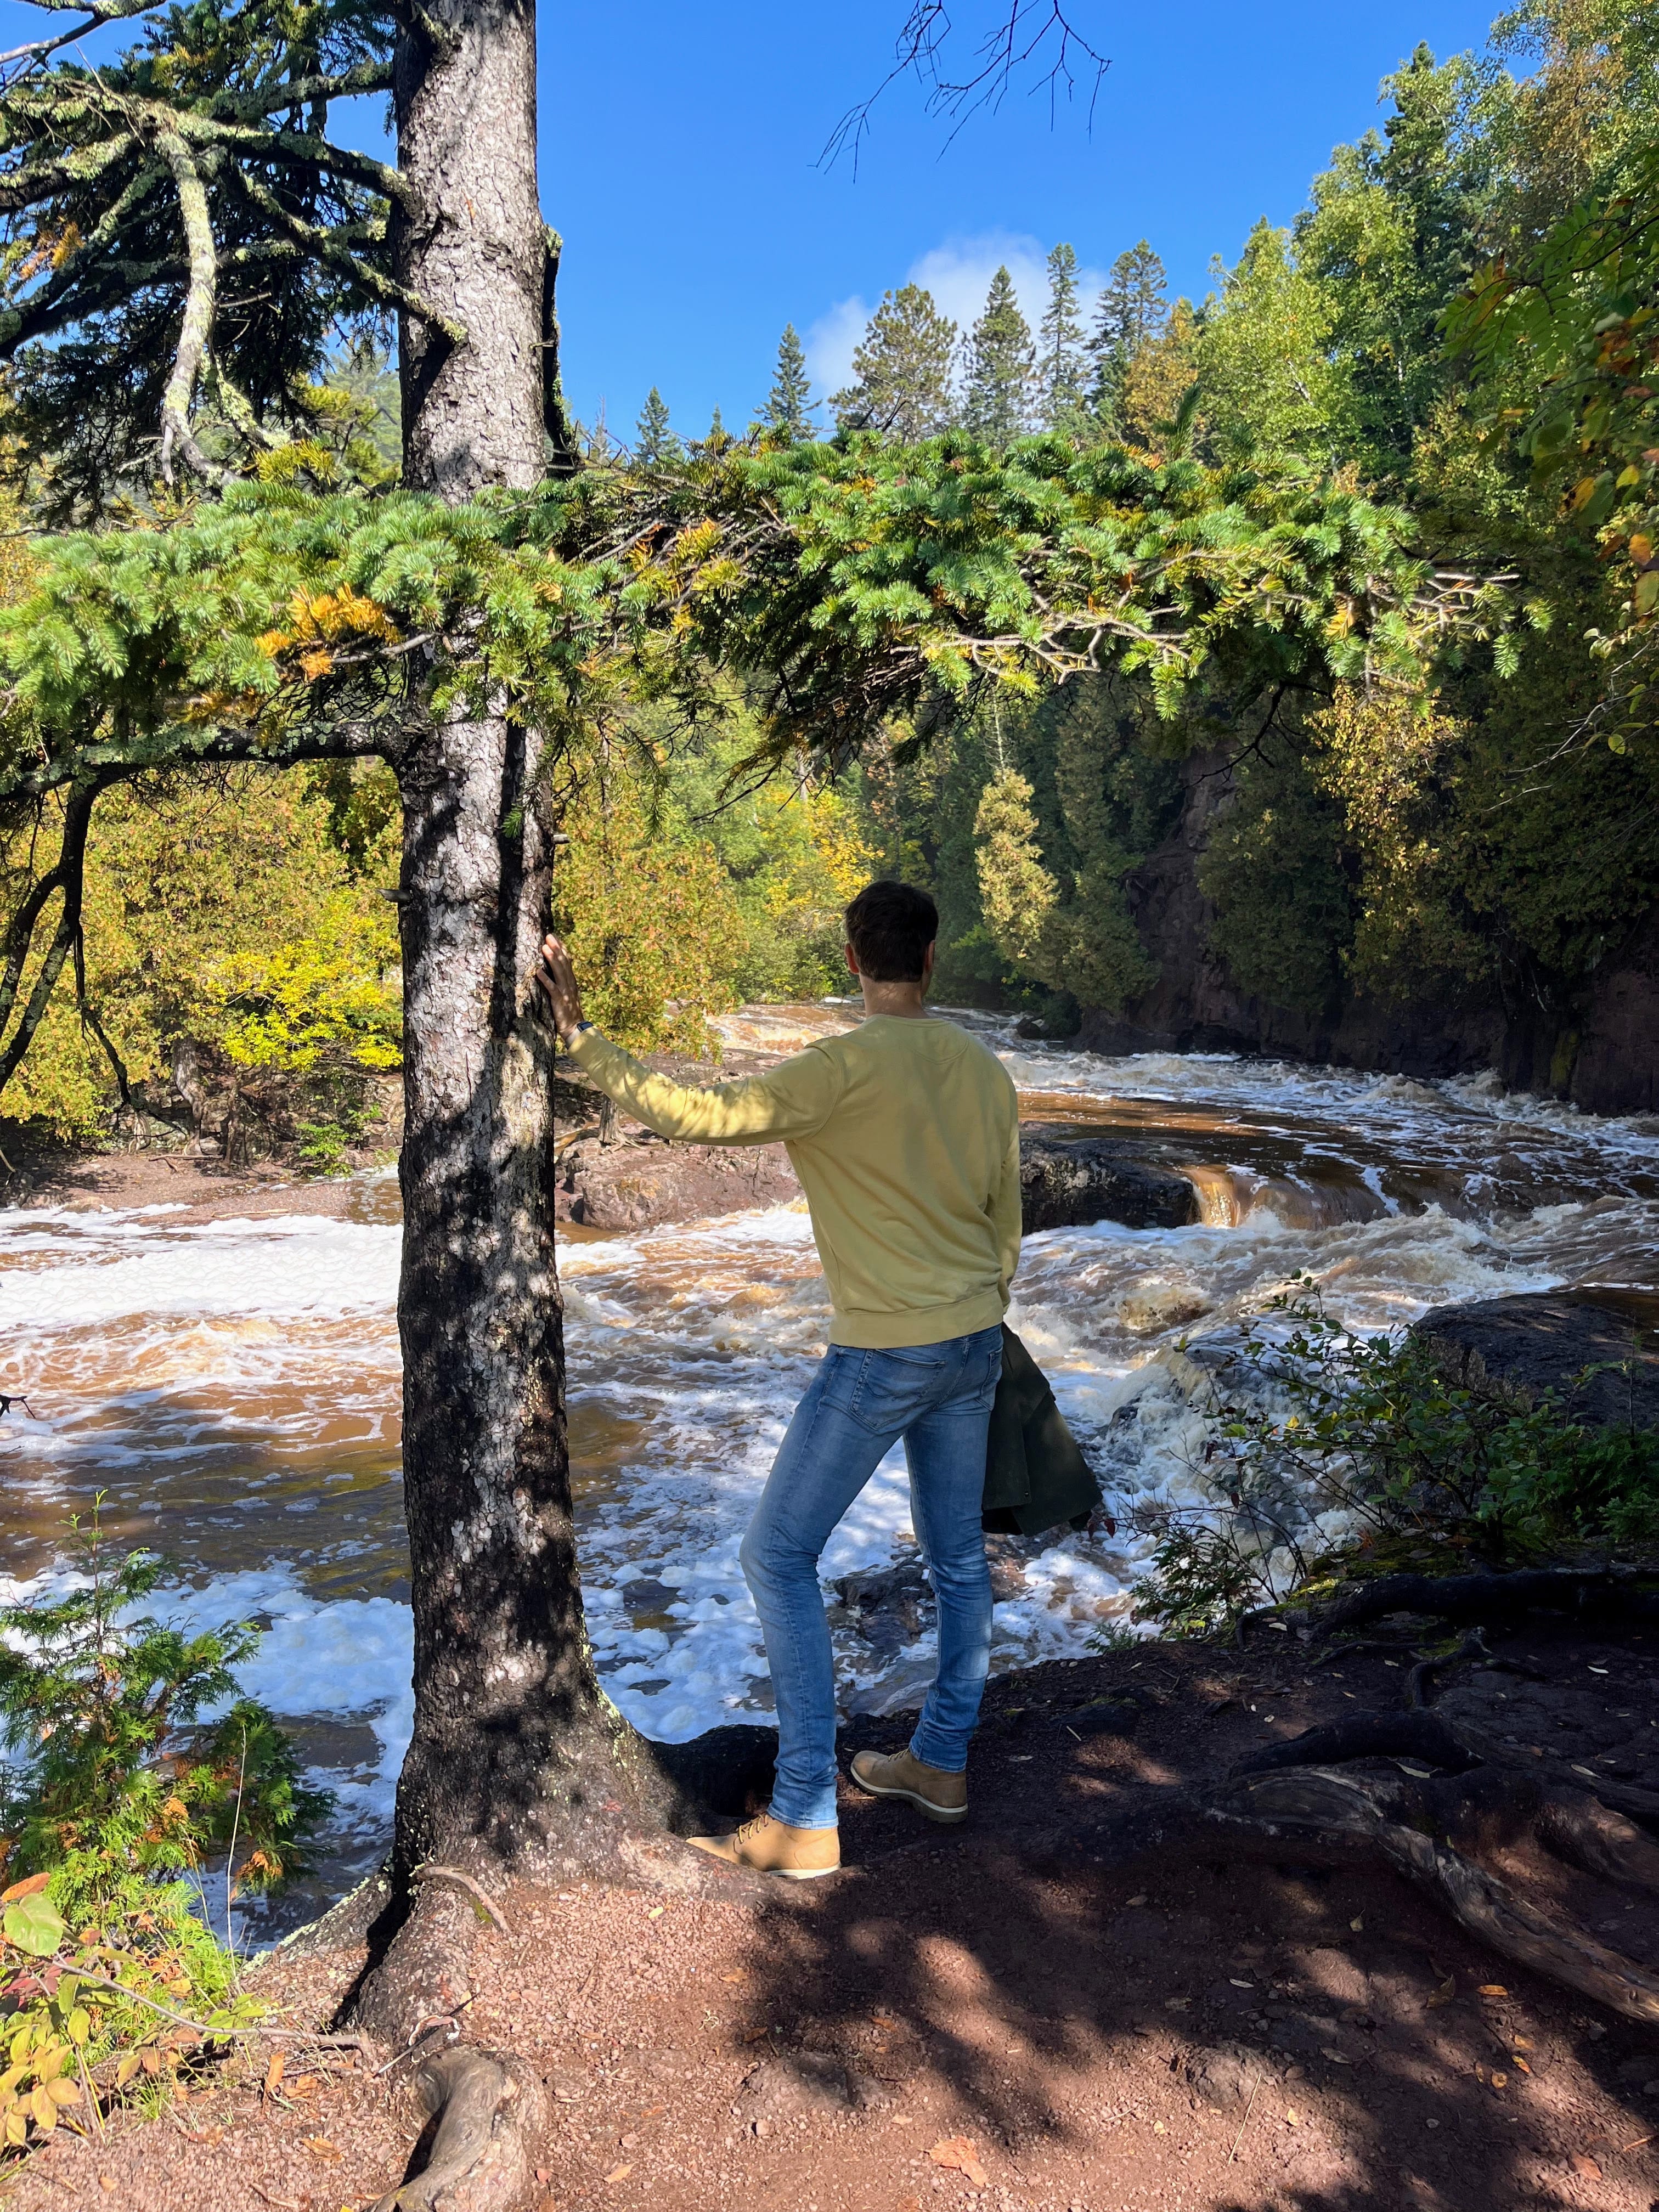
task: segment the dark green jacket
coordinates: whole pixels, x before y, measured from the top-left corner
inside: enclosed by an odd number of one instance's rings
[[[1050,1386],[1017,1335],[1003,1325],[1002,1370],[990,1419],[982,1521],[986,1531],[1033,1535],[1064,1522],[1080,1526],[1101,1499],[1100,1487],[1059,1410]]]

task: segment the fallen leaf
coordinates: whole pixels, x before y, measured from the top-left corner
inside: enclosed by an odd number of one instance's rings
[[[1574,2154],[1571,2157],[1571,2163],[1574,2171],[1583,2179],[1602,2179],[1602,2171],[1596,2160],[1585,2154]]]
[[[653,1919],[662,1917],[666,1908],[660,1905],[649,1908],[647,1917]]]
[[[1480,1985],[1479,1994],[1486,1997],[1503,1997],[1509,1994],[1506,1985],[1493,1984]]]
[[[882,2010],[875,2010],[872,2015],[872,2024],[886,2032],[896,2032],[902,2025],[898,2021]]]
[[[605,2186],[614,2185],[629,2177],[634,2170],[631,2163],[624,2163],[615,2168],[605,2177]]]
[[[1190,1998],[1180,1997],[1173,1997],[1164,2000],[1164,2008],[1173,2010],[1183,2010],[1188,2008],[1193,2002]]]
[[[747,1970],[739,1969],[725,1974],[721,1978],[723,1982],[728,1984],[738,1984],[748,1979]]]
[[[1425,2010],[1435,2009],[1453,2000],[1455,1996],[1455,1978],[1449,1975],[1435,1991],[1425,2001]]]
[[[742,2039],[745,2045],[751,2045],[766,2039],[771,2032],[769,2025],[744,2035]]]
[[[1230,1978],[1230,1985],[1237,1988],[1246,1990],[1251,1990],[1255,1987],[1254,1984],[1247,1980],[1234,1977]]]
[[[1163,2135],[1167,2132],[1164,2124],[1161,2121],[1155,2121],[1153,2124],[1153,2131],[1155,2135]]]
[[[1508,2075],[1501,2070],[1494,2070],[1490,2077],[1492,2086],[1497,2089],[1503,2089],[1508,2086]]]
[[[1620,2147],[1620,2154],[1624,2154],[1643,2147],[1655,2140],[1655,2136],[1651,2133]]]
[[[342,2159],[345,2154],[326,2136],[319,2136],[304,2139],[308,2147],[319,2155],[330,2160],[337,2160]]]
[[[988,2177],[970,2140],[963,2136],[943,2139],[933,2147],[929,2154],[932,2160],[941,2167],[962,2172],[970,2186],[977,2191],[988,2187]]]
[[[1322,2049],[1321,2055],[1328,2060],[1340,2065],[1350,2065],[1352,2062],[1334,2049],[1327,2047]]]
[[[648,2118],[660,2116],[667,2111],[665,2104],[642,2109],[641,2118]]]
[[[280,2051],[271,2058],[264,2080],[264,2091],[267,2095],[274,2094],[281,2085],[284,2069],[284,2056]]]
[[[1350,1920],[1349,1926],[1352,1932],[1363,1932],[1364,1923],[1362,1917],[1356,1917]]]
[[[1510,2039],[1512,2048],[1517,2051],[1528,2051],[1534,2048],[1533,2041],[1525,2036],[1515,2035]]]
[[[1532,2069],[1526,2061],[1517,2055],[1513,2059],[1513,2063],[1519,2071],[1530,2076],[1532,2073]]]
[[[1284,2116],[1287,2124],[1292,2127],[1297,2126],[1301,2124],[1300,2116],[1294,2109],[1287,2109]]]
[[[316,2075],[308,2074],[301,2076],[289,2086],[289,2094],[297,2097],[306,2097],[314,2093],[318,2087],[318,2081]]]
[[[1131,1908],[1144,1906],[1148,1901],[1147,1896],[1144,1893],[1131,1898],[1127,1900],[1127,1906]]]

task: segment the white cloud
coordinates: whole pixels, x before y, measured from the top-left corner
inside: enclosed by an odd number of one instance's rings
[[[817,395],[823,396],[845,387],[851,380],[853,355],[872,312],[862,297],[855,295],[835,304],[810,326],[803,340],[810,374]]]
[[[923,286],[965,336],[983,309],[988,289],[999,266],[1007,266],[1024,314],[1035,332],[1048,301],[1047,250],[1035,236],[997,230],[968,236],[953,236],[916,258],[899,282]],[[873,310],[861,295],[854,295],[836,303],[811,325],[805,340],[809,368],[818,392],[826,394],[843,387],[851,379],[853,354]],[[1105,271],[1082,266],[1079,270],[1079,307],[1086,330],[1096,297],[1106,282]]]

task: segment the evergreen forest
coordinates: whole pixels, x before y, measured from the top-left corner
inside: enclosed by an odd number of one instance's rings
[[[808,998],[837,988],[838,908],[872,870],[910,875],[939,899],[943,996],[1024,1007],[1053,1035],[1135,1006],[1160,974],[1134,911],[1138,867],[1192,823],[1212,958],[1240,994],[1320,1032],[1350,1000],[1541,1007],[1570,1054],[1575,1007],[1659,896],[1650,631],[1659,590],[1651,526],[1656,233],[1655,23],[1634,0],[1533,0],[1495,24],[1486,51],[1440,60],[1422,47],[1385,85],[1381,126],[1334,154],[1288,228],[1261,222],[1202,300],[1172,299],[1154,240],[1126,246],[1097,297],[1083,295],[1073,246],[1057,243],[1029,320],[1005,268],[963,331],[915,284],[886,293],[856,349],[849,385],[817,403],[793,325],[746,430],[683,434],[654,388],[629,441],[561,422],[547,449],[592,505],[687,513],[780,468],[885,498],[915,451],[935,477],[989,471],[1000,486],[1081,470],[1127,547],[1160,501],[1180,523],[1154,546],[1145,635],[1032,653],[1029,604],[1018,643],[860,706],[869,741],[842,745],[775,712],[799,610],[744,608],[743,651],[682,607],[674,661],[588,686],[567,768],[554,907],[619,1036],[704,1051],[703,1018],[748,999]],[[336,1162],[399,1055],[397,778],[368,753],[282,767],[258,744],[216,762],[133,759],[92,815],[73,928],[37,933],[68,787],[25,774],[3,825],[9,941],[0,1064],[5,1118],[70,1142],[197,1117],[210,1093],[224,1144]],[[138,591],[133,556],[309,499],[359,517],[396,510],[400,399],[386,349],[396,289],[355,246],[330,248],[340,290],[309,284],[244,313],[228,294],[195,362],[173,343],[166,282],[125,300],[99,264],[97,191],[54,166],[47,102],[24,81],[12,100],[5,406],[8,709],[15,759],[79,708]],[[1304,574],[1266,577],[1285,602],[1245,640],[1238,612],[1263,584],[1261,546],[1207,601],[1201,645],[1170,611],[1208,556],[1299,509],[1327,562],[1345,500],[1387,550],[1326,607]],[[259,588],[301,613],[250,635],[258,691],[320,672],[375,609],[276,566]],[[371,162],[347,160],[325,183],[343,240],[386,185]],[[131,65],[141,81],[173,33],[155,30]],[[284,374],[269,376],[270,315],[283,318]],[[124,189],[160,191],[154,162]],[[242,684],[222,666],[185,680]]]

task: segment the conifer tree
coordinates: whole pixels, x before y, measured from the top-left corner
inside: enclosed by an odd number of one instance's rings
[[[830,404],[842,430],[875,429],[908,444],[934,436],[951,426],[954,417],[951,377],[958,326],[939,311],[930,292],[908,285],[884,294],[854,356],[854,383],[833,396]]]
[[[1097,306],[1095,326],[1088,344],[1094,372],[1089,394],[1090,408],[1103,423],[1113,424],[1127,368],[1136,354],[1162,334],[1169,316],[1166,273],[1161,259],[1145,238],[1117,257]]]
[[[1069,243],[1056,244],[1048,258],[1049,299],[1040,329],[1037,368],[1038,412],[1043,428],[1063,432],[1074,428],[1083,407],[1085,362],[1082,326],[1078,310],[1077,257]]]
[[[1030,328],[1019,307],[1010,273],[1006,265],[1000,267],[992,282],[984,311],[973,330],[966,349],[963,422],[965,427],[993,446],[1004,447],[1028,428],[1034,374],[1034,352]]]
[[[670,463],[683,458],[684,449],[678,436],[672,428],[669,410],[658,387],[653,385],[637,421],[634,448],[635,459],[643,465],[650,466]]]
[[[816,434],[811,418],[811,385],[804,349],[793,323],[787,325],[779,345],[775,380],[762,414],[762,421],[793,443],[809,441]]]

